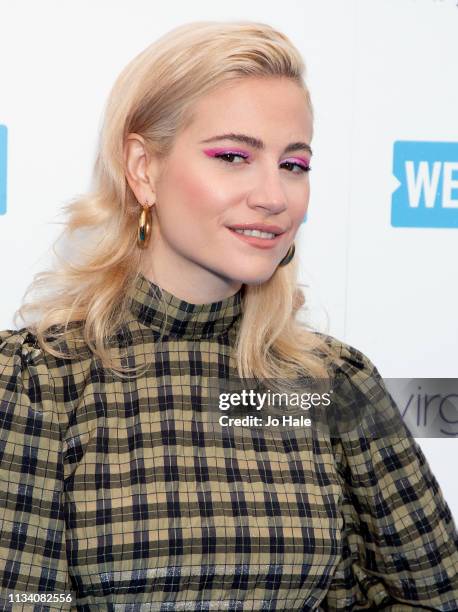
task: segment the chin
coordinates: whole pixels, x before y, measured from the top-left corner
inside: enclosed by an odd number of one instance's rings
[[[237,279],[238,281],[247,285],[258,285],[262,284],[270,279],[273,275],[276,269],[275,268],[262,272],[259,271],[257,272],[254,270],[248,273],[244,274],[237,275]]]

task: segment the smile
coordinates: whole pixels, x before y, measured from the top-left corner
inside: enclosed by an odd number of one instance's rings
[[[271,239],[275,237],[276,234],[262,231],[258,230],[249,230],[235,229],[234,231],[241,234],[263,238]]]
[[[275,247],[281,239],[282,234],[275,235],[265,232],[261,232],[257,230],[235,230],[228,228],[229,230],[235,237],[249,245],[263,249],[267,249]]]

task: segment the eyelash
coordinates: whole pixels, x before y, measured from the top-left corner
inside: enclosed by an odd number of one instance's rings
[[[227,156],[237,157],[241,157],[242,159],[246,159],[249,157],[238,153],[227,152],[223,153],[215,154],[214,157],[217,158],[226,163],[233,163],[228,160],[222,159]],[[283,162],[300,168],[301,173],[306,173],[311,170],[311,166],[304,166],[296,162]]]

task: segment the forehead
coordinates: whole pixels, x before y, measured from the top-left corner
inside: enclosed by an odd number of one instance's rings
[[[218,86],[201,97],[192,108],[193,119],[186,131],[189,138],[211,136],[218,133],[239,131],[265,138],[275,136],[276,141],[288,138],[310,140],[312,133],[312,116],[304,89],[292,80],[284,77],[265,78],[253,77],[245,77]]]

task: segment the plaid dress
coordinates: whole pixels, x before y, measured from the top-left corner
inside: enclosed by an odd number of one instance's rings
[[[290,428],[273,434],[273,428],[245,429],[243,434],[230,427],[213,434],[203,409],[209,379],[223,380],[236,372],[232,352],[242,312],[242,292],[212,304],[192,305],[164,291],[166,309],[155,293],[156,286],[139,273],[131,298],[130,319],[113,341],[114,350],[127,351],[123,365],[141,365],[147,357],[153,361],[144,376],[124,380],[101,368],[99,360],[83,349],[77,359],[63,360],[42,352],[28,329],[0,331],[0,610],[160,611],[385,610],[458,610],[458,537],[448,506],[419,446],[408,432],[396,439],[365,435],[360,428],[333,436],[317,432],[305,435]],[[324,336],[340,353],[339,374],[357,390],[362,411],[384,414],[395,408],[375,366],[360,351],[330,336]]]

